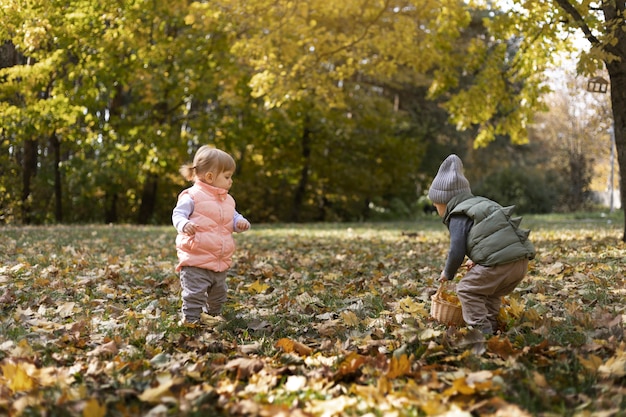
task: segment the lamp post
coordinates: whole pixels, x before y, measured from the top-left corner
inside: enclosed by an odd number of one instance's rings
[[[609,127],[610,139],[610,164],[609,187],[609,191],[610,213],[614,211],[614,163],[614,127],[612,122]],[[589,79],[587,85],[587,91],[595,93],[600,93],[605,94],[608,90],[609,82],[603,78],[598,76]]]

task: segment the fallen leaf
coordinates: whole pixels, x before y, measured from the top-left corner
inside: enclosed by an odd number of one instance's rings
[[[251,375],[260,371],[264,366],[264,362],[259,359],[243,358],[237,358],[228,362],[225,366],[225,370],[236,370],[236,378],[239,380],[243,380],[248,379]]]
[[[106,405],[101,405],[97,399],[93,398],[88,400],[82,413],[83,417],[105,417],[107,410]]]
[[[156,403],[160,402],[163,397],[172,396],[170,389],[175,385],[183,381],[180,379],[170,378],[166,381],[164,381],[155,387],[151,387],[143,391],[138,397],[141,401],[151,403]]]
[[[359,325],[360,324],[360,320],[356,314],[352,311],[344,311],[340,313],[340,317],[346,325],[353,327],[355,327]]]
[[[306,387],[307,383],[307,379],[305,376],[297,375],[290,375],[284,385],[286,390],[289,392],[296,392],[301,390]]]
[[[118,349],[116,344],[113,340],[109,342],[104,344],[97,347],[92,351],[87,354],[90,356],[114,355],[118,353]]]
[[[299,342],[292,340],[288,338],[281,338],[276,342],[274,346],[281,349],[286,353],[290,353],[294,352],[298,354],[303,356],[307,356],[311,354],[313,350],[307,346]]]
[[[271,287],[267,284],[262,283],[257,279],[256,281],[248,286],[248,291],[254,293],[260,294],[266,291],[266,290]]]
[[[393,379],[411,373],[411,363],[409,359],[406,354],[403,354],[398,357],[392,355],[389,365],[389,369],[386,374],[386,378]]]
[[[28,373],[26,369],[27,363],[22,362],[16,363],[9,362],[2,365],[2,371],[4,378],[8,381],[7,385],[10,390],[15,393],[20,392],[27,392],[32,390],[35,386],[35,382]]]
[[[592,354],[585,358],[579,355],[577,357],[579,361],[583,367],[592,373],[596,373],[603,364],[602,358]]]
[[[606,377],[616,377],[620,378],[626,376],[626,352],[622,351],[618,351],[615,356],[608,359],[603,365],[599,366],[598,371],[601,374]]]

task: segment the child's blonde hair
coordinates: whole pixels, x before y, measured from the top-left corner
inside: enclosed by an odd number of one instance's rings
[[[197,151],[194,157],[193,164],[186,164],[182,166],[179,171],[187,181],[193,181],[197,177],[201,177],[209,172],[213,172],[216,176],[225,171],[235,171],[236,165],[235,160],[227,153],[219,149],[214,148],[208,145],[202,145]]]

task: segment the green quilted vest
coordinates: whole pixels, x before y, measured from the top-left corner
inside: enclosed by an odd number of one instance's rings
[[[444,224],[449,225],[450,216],[454,214],[464,214],[473,220],[474,224],[470,230],[467,242],[467,249],[469,258],[476,263],[485,266],[493,266],[523,259],[533,259],[535,255],[535,248],[528,238],[530,231],[518,228],[522,217],[511,217],[514,206],[504,207],[493,201],[483,197],[478,197],[471,194],[462,194],[452,198],[447,205],[447,210],[444,216]]]

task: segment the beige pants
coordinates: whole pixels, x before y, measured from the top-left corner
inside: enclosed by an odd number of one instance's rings
[[[491,334],[498,330],[498,318],[501,302],[501,297],[512,292],[525,276],[528,268],[528,260],[525,259],[492,267],[476,265],[467,272],[456,287],[457,294],[462,304],[463,317],[467,325],[479,329],[486,334]]]
[[[204,308],[209,315],[219,315],[225,302],[227,301],[227,296],[226,271],[222,272],[217,272],[195,267],[186,266],[181,269],[180,276],[182,291],[182,313],[186,320],[193,321],[198,320]]]

